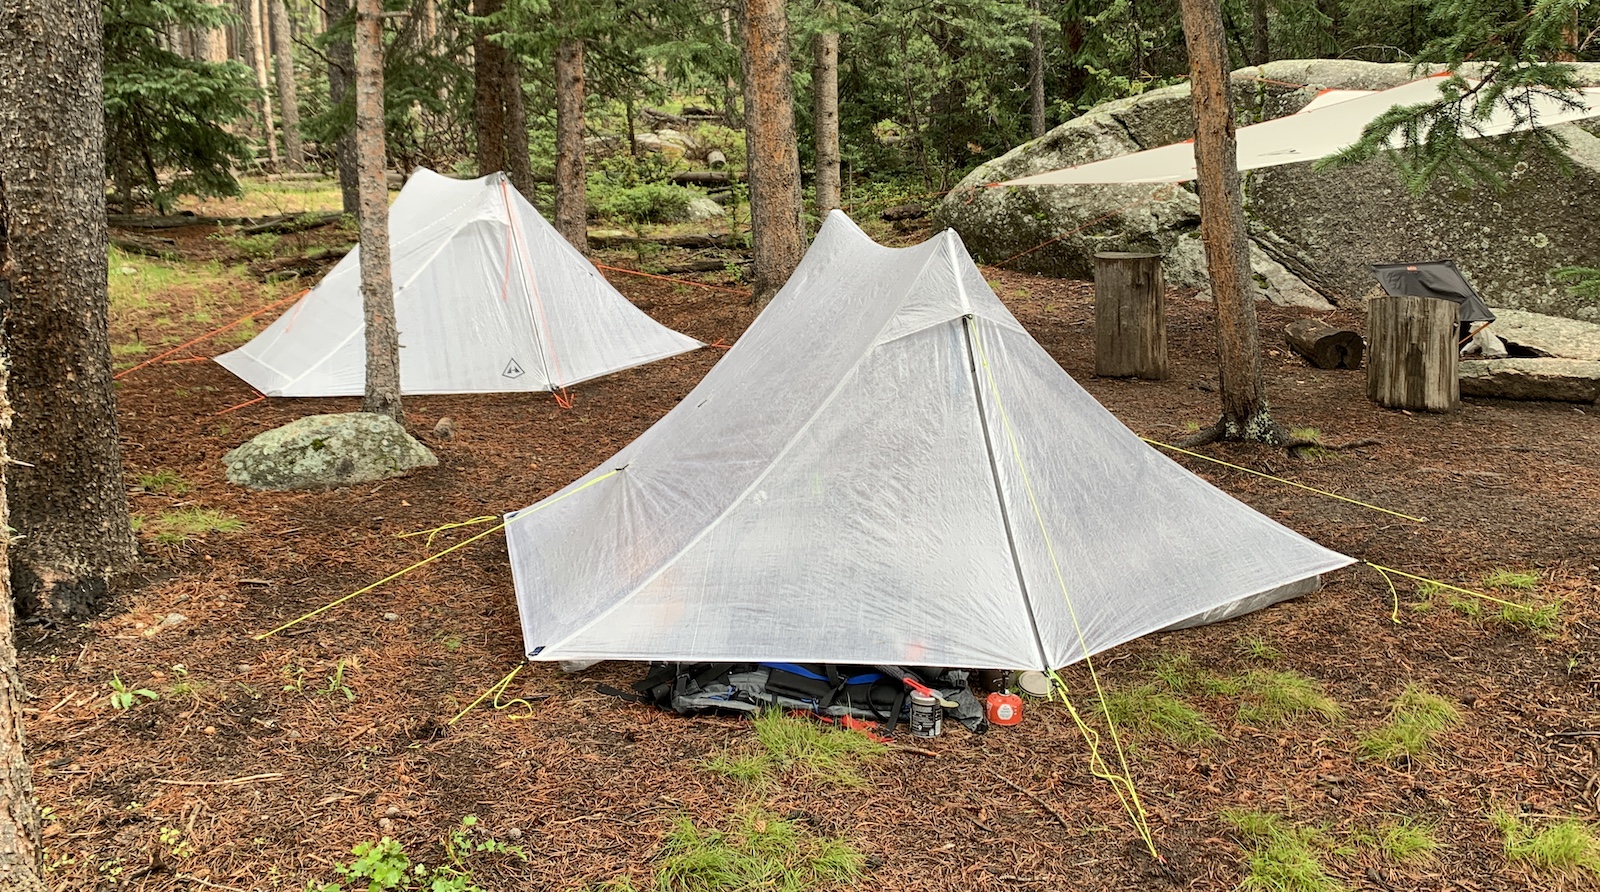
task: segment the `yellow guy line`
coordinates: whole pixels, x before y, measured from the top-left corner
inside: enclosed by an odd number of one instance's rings
[[[444,524],[434,528],[405,533],[396,534],[394,538],[409,538],[425,534],[429,535],[424,548],[430,548],[435,537],[439,534],[449,530],[497,520],[499,515],[484,515],[464,521]]]
[[[1155,846],[1147,815],[1131,778],[1131,771],[1096,670],[1045,521],[1005,407],[975,319],[968,328],[979,351],[979,358],[985,370],[1006,437],[1047,550],[1048,555],[1075,630],[1084,661],[1099,701],[1122,773],[1114,774],[1100,755],[1098,735],[1088,726],[1068,697],[1065,683],[1054,671],[1050,673],[1056,688],[1089,747],[1091,773],[1109,783],[1130,818],[1136,832],[1158,862],[1165,863]]]
[[[1451,590],[1503,606],[1525,611],[1531,611],[1535,608],[1514,602],[1505,600],[1479,592],[1381,565],[1368,561],[1362,561],[1365,565],[1372,568],[1388,579],[1388,574],[1392,573],[1405,578]],[[1394,620],[1398,623],[1398,593],[1395,592]],[[1390,582],[1391,591],[1395,590],[1393,584]]]
[[[515,515],[511,521],[501,523],[490,529],[454,545],[385,577],[285,623],[267,632],[252,636],[255,641],[263,640],[300,623],[315,617],[359,595],[366,593],[455,551],[503,529],[515,522],[619,473],[623,469],[619,468],[608,472],[566,493],[559,495]]]
[[[521,663],[489,688],[474,701],[446,722],[447,726],[453,725],[460,719],[490,696],[494,698],[491,705],[494,710],[500,710],[519,705],[528,708],[528,715],[511,716],[513,720],[532,718],[534,714],[534,708],[527,700],[518,698],[502,703],[500,698],[517,674],[525,667],[527,663]]]
[[[1146,443],[1185,455],[1197,458],[1250,474],[1298,488],[1341,501],[1417,523],[1425,523],[1426,519],[1409,515],[1350,498],[1246,467],[1145,437],[1139,437]]]

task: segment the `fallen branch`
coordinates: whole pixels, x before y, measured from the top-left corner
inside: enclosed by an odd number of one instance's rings
[[[111,236],[109,240],[113,246],[125,252],[156,258],[169,258],[176,252],[176,240],[167,238],[153,237]]]
[[[342,220],[343,214],[338,211],[319,214],[282,215],[251,225],[243,227],[240,231],[243,235],[273,234],[293,234],[334,224]]]
[[[1002,775],[995,772],[994,776],[1010,787],[1028,797],[1054,817],[1062,827],[1068,830],[1073,829],[1063,814],[1054,806],[1044,800],[1038,795],[1015,783]]]
[[[284,777],[283,773],[271,772],[260,774],[252,775],[221,781],[198,781],[171,779],[155,779],[155,783],[184,786],[231,786],[260,781],[280,779]]]

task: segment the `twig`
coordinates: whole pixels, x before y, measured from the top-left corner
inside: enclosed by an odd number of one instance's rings
[[[1002,775],[995,772],[994,776],[1010,787],[1028,797],[1054,817],[1062,827],[1069,830],[1073,829],[1063,814],[1055,807],[1036,794],[1019,785]]]
[[[246,892],[248,891],[235,887],[213,883],[192,875],[181,873],[175,873],[174,876],[178,880],[190,882],[204,887],[222,890],[226,890],[226,892]]]
[[[1600,730],[1572,730],[1568,731],[1548,732],[1543,736],[1549,738],[1565,737],[1580,738],[1600,737]]]
[[[228,780],[216,781],[203,781],[168,779],[154,779],[156,783],[185,786],[221,786],[238,785],[258,781],[280,779],[284,777],[283,773],[273,772],[240,777]]]
[[[896,751],[903,751],[917,754],[932,758],[938,758],[939,754],[935,751],[906,745],[895,745],[890,748]]]

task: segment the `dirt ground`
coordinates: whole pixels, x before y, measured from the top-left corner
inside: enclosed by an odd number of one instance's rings
[[[186,506],[230,513],[244,529],[159,539],[145,526],[146,564],[101,617],[76,629],[23,629],[23,674],[32,696],[27,729],[56,889],[297,889],[329,880],[355,844],[389,834],[430,862],[465,814],[477,815],[482,833],[525,845],[532,860],[487,859],[476,875],[486,890],[582,890],[624,876],[647,888],[665,835],[680,817],[717,828],[751,800],[816,832],[841,836],[870,856],[866,885],[895,890],[1235,889],[1249,849],[1221,813],[1231,808],[1274,812],[1335,841],[1323,865],[1350,889],[1507,890],[1570,885],[1507,862],[1491,810],[1594,820],[1600,810],[1600,598],[1600,408],[1470,399],[1453,415],[1380,410],[1364,397],[1364,372],[1314,370],[1286,351],[1278,332],[1303,311],[1261,306],[1265,375],[1277,418],[1353,448],[1301,460],[1261,446],[1207,446],[1206,454],[1427,520],[1415,523],[1191,458],[1177,459],[1242,501],[1325,545],[1365,560],[1474,589],[1493,570],[1537,570],[1538,590],[1509,596],[1560,605],[1559,626],[1546,634],[1448,607],[1441,593],[1422,611],[1416,584],[1398,579],[1399,624],[1384,577],[1360,565],[1330,575],[1322,591],[1219,626],[1149,636],[1098,658],[1103,684],[1125,689],[1151,682],[1156,661],[1184,654],[1216,673],[1290,669],[1323,683],[1346,717],[1259,728],[1240,718],[1238,696],[1186,693],[1223,735],[1213,743],[1181,746],[1155,734],[1135,734],[1131,767],[1167,867],[1144,855],[1110,787],[1089,775],[1084,741],[1061,704],[1029,702],[1023,724],[976,736],[957,729],[865,767],[868,787],[844,792],[792,777],[762,790],[703,769],[707,757],[749,744],[749,723],[727,718],[680,718],[596,693],[597,681],[625,687],[640,667],[609,663],[577,677],[529,664],[506,692],[527,705],[456,714],[523,659],[504,540],[495,534],[275,637],[252,637],[428,556],[426,538],[397,535],[530,505],[595,466],[666,413],[723,355],[709,348],[579,386],[570,410],[543,394],[407,398],[406,424],[439,454],[438,468],[380,484],[318,493],[251,493],[226,484],[219,457],[255,434],[307,414],[357,409],[356,399],[250,401],[252,390],[213,362],[159,362],[126,377],[118,390],[121,432],[134,512],[148,519]],[[988,269],[998,293],[1062,367],[1138,434],[1170,442],[1218,413],[1209,304],[1183,292],[1169,295],[1169,381],[1102,380],[1093,376],[1092,286]],[[708,342],[734,343],[754,316],[736,293],[613,274],[615,285],[660,322]],[[1356,740],[1384,724],[1393,698],[1410,682],[1448,696],[1464,717],[1425,758],[1391,765],[1356,758]],[[1442,846],[1431,860],[1401,862],[1357,842],[1387,822],[1410,817],[1433,827]],[[159,695],[121,711],[111,705],[112,680]],[[131,482],[167,469],[193,488],[147,492]],[[277,296],[242,284],[241,313]],[[454,440],[428,435],[442,415],[455,419]],[[433,551],[478,532],[472,527],[441,533]],[[1266,664],[1247,644],[1263,640],[1282,655]],[[1065,676],[1084,703],[1087,677],[1077,668]],[[1363,320],[1342,310],[1324,318],[1357,329]],[[210,341],[172,359],[222,352]]]

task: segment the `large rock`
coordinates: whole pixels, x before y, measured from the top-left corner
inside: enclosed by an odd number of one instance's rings
[[[1571,176],[1536,158],[1520,165],[1506,193],[1438,181],[1421,197],[1410,196],[1391,163],[1382,159],[1323,173],[1304,163],[1250,173],[1245,182],[1255,280],[1265,296],[1281,304],[1317,305],[1315,296],[1352,303],[1373,285],[1369,263],[1453,257],[1490,303],[1600,321],[1600,307],[1570,299],[1551,276],[1553,268],[1570,265],[1600,266],[1600,241],[1588,237],[1600,224],[1600,127],[1567,125],[1559,129],[1570,145]],[[1205,287],[1205,266],[1196,242],[1199,206],[1188,186],[1096,185],[984,188],[996,182],[1177,142],[1193,134],[1187,84],[1101,105],[975,170],[938,206],[936,219],[958,230],[979,260],[1051,275],[1088,278],[1095,251],[1158,251],[1168,256],[1163,270],[1172,285]],[[1232,88],[1240,125],[1298,112],[1324,88],[1384,89],[1416,78],[1409,65],[1333,60],[1287,61],[1235,71]],[[1576,65],[1581,84],[1600,84],[1600,63]]]
[[[1589,403],[1600,402],[1600,362],[1563,359],[1533,358],[1514,358],[1494,360],[1463,360],[1460,364],[1460,392],[1465,396],[1488,397],[1524,400],[1544,400]]]
[[[1519,352],[1545,358],[1561,358],[1588,361],[1600,361],[1600,325],[1571,319],[1503,308],[1495,308],[1496,320],[1489,329]]]
[[[397,422],[387,416],[367,413],[347,413],[310,416],[261,434],[226,454],[223,459],[229,481],[252,489],[269,490],[322,489],[401,476],[414,468],[438,465],[433,453],[409,435]]]

